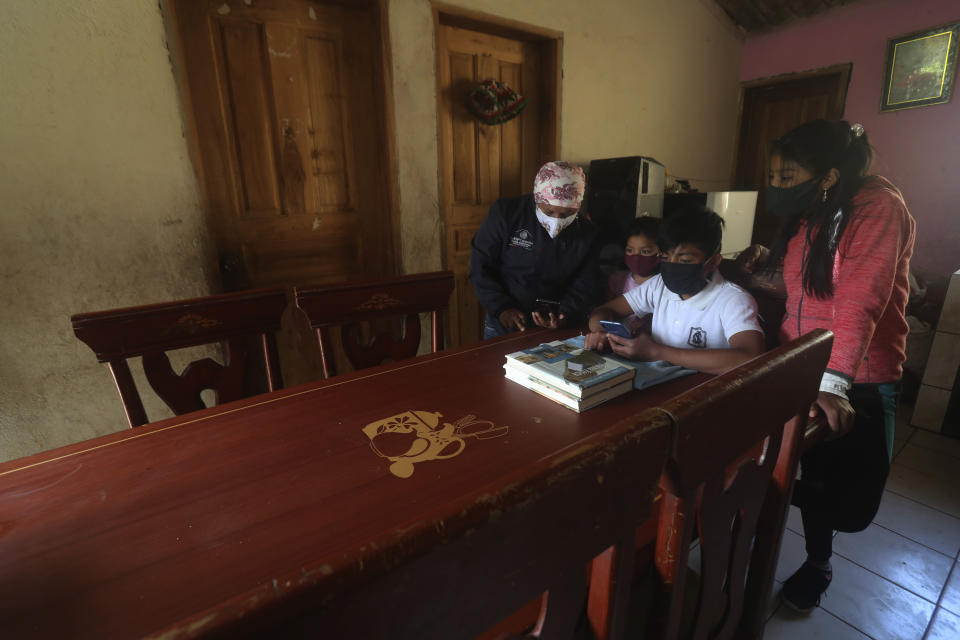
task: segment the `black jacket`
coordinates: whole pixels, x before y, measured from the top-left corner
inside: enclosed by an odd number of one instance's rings
[[[473,238],[470,265],[470,278],[480,302],[498,324],[499,313],[510,308],[517,308],[530,316],[537,298],[558,300],[569,324],[575,325],[584,321],[587,315],[598,302],[602,293],[597,244],[598,228],[580,215],[554,239],[550,238],[536,217],[533,194],[519,197],[500,199],[493,204],[488,215]]]

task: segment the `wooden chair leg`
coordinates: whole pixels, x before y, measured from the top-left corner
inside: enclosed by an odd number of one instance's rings
[[[128,421],[130,427],[142,426],[148,422],[147,416],[126,360],[120,359],[108,363],[123,404]]]
[[[544,597],[539,621],[532,635],[538,638],[548,639],[561,638],[572,638],[587,595],[587,584],[585,580],[569,576],[563,585],[549,590]]]
[[[751,563],[764,569],[751,571],[745,589],[744,609],[738,636],[746,638],[762,638],[767,603],[772,589],[789,506],[799,460],[807,418],[801,414],[786,424],[779,456],[758,525]]]
[[[616,640],[624,636],[629,605],[629,597],[634,575],[634,561],[636,549],[636,532],[632,527],[622,538],[618,544],[610,547],[594,559],[592,566],[588,604],[588,616],[594,636],[597,640]]]
[[[283,384],[281,370],[278,355],[278,349],[275,334],[271,333],[262,334],[262,346],[266,367],[268,387],[271,392],[283,388]]]
[[[660,579],[652,623],[651,638],[673,639],[677,637],[680,628],[683,598],[692,533],[696,518],[688,511],[695,503],[695,494],[682,498],[665,491],[658,531],[655,562]]]

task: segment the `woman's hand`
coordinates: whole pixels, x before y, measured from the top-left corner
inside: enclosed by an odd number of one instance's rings
[[[603,331],[592,331],[584,337],[584,349],[602,352],[609,348],[608,334]]]
[[[511,308],[505,310],[499,314],[499,321],[504,328],[508,330],[511,330],[515,328],[521,331],[525,331],[525,316],[520,310]]]
[[[828,392],[820,391],[816,400],[810,407],[809,417],[814,419],[821,410],[826,418],[832,433],[826,438],[830,440],[838,438],[849,432],[854,427],[855,411],[846,398]]]
[[[566,315],[562,313],[556,314],[549,312],[546,316],[534,310],[532,317],[535,324],[541,327],[555,329],[562,327],[566,319]]]
[[[737,257],[735,262],[738,269],[751,274],[765,265],[770,255],[770,251],[765,247],[758,244],[754,244],[743,250]]]

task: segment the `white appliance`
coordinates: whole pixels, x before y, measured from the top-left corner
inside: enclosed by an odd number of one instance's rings
[[[662,217],[663,209],[663,200],[666,175],[664,166],[652,158],[640,157],[640,172],[637,189],[636,217],[647,215],[658,217]]]
[[[721,192],[706,192],[706,207],[714,211],[724,219],[725,227],[723,235],[721,252],[724,257],[734,257],[751,244],[758,191],[725,191]]]
[[[724,257],[734,257],[751,244],[758,191],[719,191],[717,192],[698,192],[675,194],[668,193],[664,197],[663,217],[668,217],[674,213],[690,206],[704,206],[718,213],[726,221],[721,244],[721,252]]]

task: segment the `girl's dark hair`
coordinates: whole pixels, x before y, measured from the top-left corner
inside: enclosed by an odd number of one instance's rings
[[[819,298],[827,298],[833,294],[833,281],[834,253],[850,221],[856,214],[851,205],[852,199],[868,179],[868,173],[872,160],[872,150],[866,135],[860,126],[855,132],[848,121],[831,121],[819,119],[807,122],[793,129],[772,143],[770,155],[778,155],[785,161],[791,161],[812,173],[814,182],[818,185],[831,169],[837,169],[839,175],[837,183],[826,192],[826,200],[818,187],[812,201],[801,215],[789,217],[782,221],[771,247],[771,254],[766,270],[775,271],[782,263],[788,243],[798,231],[802,221],[806,221],[806,238],[807,244],[802,277],[804,292]],[[838,209],[843,212],[835,229],[834,219]]]
[[[627,228],[624,238],[627,240],[633,236],[642,235],[655,241],[658,235],[660,226],[660,218],[656,218],[651,216],[643,216],[634,219]]]

